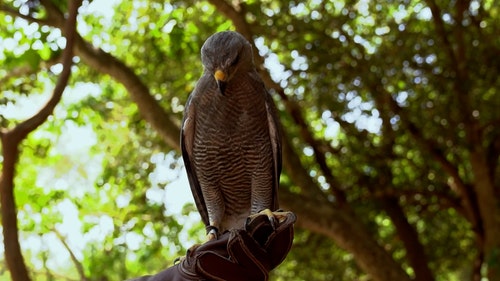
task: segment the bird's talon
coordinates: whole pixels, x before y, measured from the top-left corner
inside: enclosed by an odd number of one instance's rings
[[[276,218],[274,217],[269,217],[269,219],[271,226],[274,230],[276,230],[278,223]]]
[[[213,227],[211,227],[208,231],[207,237],[207,241],[209,241],[216,240],[218,235],[217,234],[217,228]]]
[[[279,223],[279,218],[276,217],[275,213],[274,213],[269,209],[265,209],[261,211],[260,210],[259,214],[265,214],[268,218],[271,225],[273,229],[276,229]]]
[[[277,219],[278,223],[282,223],[286,220],[287,216],[287,214],[290,212],[287,212],[279,210],[275,212],[273,212],[273,214],[275,219]]]

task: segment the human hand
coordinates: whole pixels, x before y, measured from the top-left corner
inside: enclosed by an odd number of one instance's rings
[[[197,280],[254,281],[267,280],[270,271],[280,264],[285,258],[291,248],[294,234],[293,225],[297,217],[291,212],[273,212],[278,219],[278,225],[274,228],[265,214],[257,214],[249,217],[246,224],[245,229],[232,230],[225,233],[216,240],[209,241],[201,245],[190,248],[179,263],[155,275],[137,278],[130,281],[192,281]]]

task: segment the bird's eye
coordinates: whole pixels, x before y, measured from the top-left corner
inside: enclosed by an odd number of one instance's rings
[[[239,60],[240,56],[238,54],[233,60],[231,63],[231,66],[233,66],[237,64]]]

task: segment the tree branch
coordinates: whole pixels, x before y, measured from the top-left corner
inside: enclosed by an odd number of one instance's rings
[[[253,43],[253,34],[248,24],[245,19],[245,15],[241,13],[241,7],[234,7],[224,0],[208,0],[219,12],[232,21],[237,31],[243,35],[250,42],[251,42],[254,47],[254,57],[259,58],[262,62],[259,62],[258,65],[262,65],[263,59],[258,55],[258,52]],[[255,52],[257,52],[257,56],[255,56]]]
[[[289,140],[292,139],[287,136],[282,139],[283,166],[289,176],[298,187],[300,187],[300,196],[304,196],[313,198],[317,200],[322,200],[325,202],[329,202],[325,193],[321,191],[319,187],[317,187],[317,183],[315,183],[309,175],[309,171],[305,169],[298,155],[294,150]],[[285,200],[280,200],[280,205],[283,201]]]
[[[75,42],[75,54],[79,56],[87,65],[102,73],[110,75],[113,79],[122,84],[127,90],[132,100],[137,104],[139,111],[142,116],[158,133],[168,146],[178,151],[180,150],[179,140],[180,132],[179,125],[159,104],[151,94],[148,87],[143,82],[139,76],[130,68],[121,61],[112,55],[99,48],[95,48],[92,44],[86,41],[77,32]],[[45,0],[41,0],[48,12],[48,17],[54,19],[50,21],[51,26],[60,27],[60,23],[64,16],[50,1]]]
[[[391,98],[387,100],[390,104],[390,107],[394,113],[399,115],[401,122],[407,129],[416,142],[428,153],[432,156],[437,163],[439,163],[444,172],[446,172],[453,180],[452,190],[456,191],[462,200],[467,214],[465,217],[469,220],[475,229],[480,229],[481,227],[480,219],[478,209],[473,191],[469,186],[465,184],[459,174],[458,169],[445,157],[443,152],[439,147],[439,145],[432,140],[424,137],[422,133],[410,119],[405,111],[398,105],[394,99]],[[385,94],[390,96],[389,92]]]
[[[435,280],[434,276],[429,267],[429,262],[423,246],[419,239],[418,234],[414,227],[408,221],[403,209],[399,204],[400,197],[382,197],[380,201],[382,208],[389,217],[396,230],[397,235],[403,243],[405,250],[405,256],[408,262],[413,269],[415,276],[414,280],[419,281],[430,281]],[[396,141],[395,133],[390,121],[390,104],[388,100],[392,99],[388,93],[384,93],[383,86],[377,83],[371,82],[372,91],[374,94],[375,103],[381,113],[382,122],[382,139],[381,152],[389,159],[396,159],[394,152],[394,145]],[[368,183],[368,187],[371,193],[395,191],[392,181],[394,176],[390,168],[390,163],[377,164],[378,173],[376,186],[385,186],[386,188],[379,191]],[[377,79],[373,81],[382,81]]]
[[[451,208],[455,210],[460,214],[465,217],[467,216],[459,198],[451,196],[451,195],[445,192],[433,191],[420,190],[406,189],[403,190],[399,189],[384,189],[382,190],[375,190],[371,191],[371,193],[364,197],[361,197],[361,200],[371,200],[376,199],[376,200],[385,198],[396,199],[406,198],[407,202],[413,202],[421,206],[425,206],[427,204],[423,204],[418,200],[413,198],[417,197],[426,198],[437,197],[438,203],[442,209]]]
[[[41,25],[47,25],[50,23],[49,22],[43,19],[39,19],[32,17],[31,16],[22,14],[18,11],[4,4],[0,4],[0,11],[2,11],[14,17],[23,19],[29,22],[35,22]]]
[[[52,230],[68,252],[72,261],[75,266],[80,277],[80,279],[78,280],[85,281],[89,279],[86,277],[82,263],[78,260],[76,256],[67,243],[64,236],[55,228],[52,229]]]
[[[492,134],[492,139],[490,143],[487,148],[488,166],[491,167],[490,170],[490,176],[493,180],[494,182],[498,182],[497,176],[500,176],[494,172],[498,169],[497,167],[499,163],[500,151],[500,133],[499,131],[495,129],[498,128],[498,125],[493,125]],[[497,189],[497,196],[500,196],[500,189]],[[494,123],[500,124],[498,121]]]
[[[397,199],[384,198],[381,202],[384,210],[390,218],[395,227],[398,236],[403,243],[406,250],[405,255],[415,274],[415,281],[430,281],[435,280],[428,264],[428,259],[423,246],[419,240],[417,231],[415,229],[408,221],[403,210],[399,204]]]
[[[453,87],[457,95],[457,104],[461,109],[462,114],[461,116],[465,125],[466,137],[468,144],[472,146],[477,143],[481,143],[480,139],[482,134],[479,124],[473,119],[472,115],[473,109],[471,108],[472,102],[470,101],[469,92],[470,85],[469,76],[467,70],[467,62],[465,44],[463,36],[463,14],[469,5],[469,0],[459,0],[456,6],[457,12],[455,19],[457,28],[455,29],[456,49],[456,53],[453,47],[453,43],[449,40],[444,21],[441,16],[441,12],[435,0],[426,0],[432,14],[434,23],[436,27],[437,33],[442,42],[442,47],[446,50],[451,69],[456,75],[453,83]]]
[[[309,198],[301,198],[301,200],[297,200],[297,196],[287,190],[281,190],[280,195],[284,200],[286,209],[293,210],[297,215],[297,226],[302,227],[316,233],[324,235],[334,241],[340,247],[354,255],[356,263],[375,280],[387,280],[410,281],[409,276],[405,273],[401,267],[373,238],[370,233],[353,213],[345,209],[340,210],[328,204]]]
[[[62,62],[61,54],[46,61],[41,61],[37,68],[35,69],[29,65],[25,65],[19,66],[13,69],[8,73],[0,79],[0,85],[7,83],[10,79],[23,76],[26,76],[36,72],[41,69],[46,69],[58,63]]]
[[[19,155],[19,144],[31,132],[46,121],[49,115],[51,115],[55,107],[59,102],[69,79],[72,65],[74,36],[76,29],[76,20],[78,8],[81,4],[81,0],[69,0],[69,16],[64,28],[66,40],[66,47],[63,54],[63,70],[59,77],[50,99],[40,111],[32,117],[22,122],[10,130],[3,130],[2,135],[3,159],[2,175],[0,179],[1,212],[2,216],[5,256],[6,262],[10,272],[13,281],[25,281],[30,279],[20,248],[17,221],[17,212],[15,204],[14,191],[14,182],[15,168]]]
[[[445,24],[441,16],[441,11],[435,0],[426,0],[426,2],[429,7],[431,11],[434,23],[436,27],[437,33],[443,44],[442,45],[446,51],[448,58],[452,65],[454,70],[458,69],[457,57],[454,51],[451,43],[449,39],[446,31]]]
[[[18,140],[24,139],[27,135],[45,122],[49,115],[51,115],[55,107],[59,102],[62,96],[62,94],[68,82],[70,76],[73,56],[73,51],[76,29],[76,14],[73,14],[74,18],[69,17],[66,23],[65,31],[66,43],[66,47],[62,58],[63,70],[60,75],[53,91],[53,95],[46,105],[36,114],[32,117],[17,125],[11,132],[13,138],[18,138]],[[78,0],[70,1],[71,4],[75,1],[82,2]],[[79,5],[74,8],[77,9]]]

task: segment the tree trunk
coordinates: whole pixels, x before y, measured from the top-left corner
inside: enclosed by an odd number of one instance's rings
[[[495,195],[495,188],[491,178],[490,168],[488,165],[486,155],[480,147],[477,147],[471,154],[471,163],[478,203],[483,224],[484,236],[484,260],[488,269],[488,273],[487,275],[490,281],[495,281],[500,280],[500,203]]]
[[[78,12],[78,8],[81,4],[81,0],[69,0],[68,7],[69,15],[67,20],[62,19],[62,29],[66,38],[66,47],[63,53],[63,70],[59,77],[51,97],[41,110],[30,118],[16,125],[13,129],[0,132],[1,140],[3,151],[3,160],[2,175],[0,179],[0,190],[1,210],[3,230],[5,254],[5,259],[13,281],[29,281],[30,279],[22,254],[19,241],[16,204],[14,194],[14,184],[15,168],[19,155],[19,145],[28,135],[46,121],[49,115],[51,115],[55,107],[59,102],[70,77],[73,57],[73,48],[74,36],[76,32],[76,20]]]
[[[395,226],[398,236],[404,244],[406,252],[406,257],[415,274],[415,281],[431,281],[435,279],[428,265],[428,259],[423,246],[419,241],[418,234],[414,227],[409,223],[401,207],[396,199],[392,198],[383,199],[382,206]]]
[[[18,147],[19,140],[15,139],[16,136],[9,132],[4,132],[1,139],[3,151],[3,165],[2,174],[0,180],[0,190],[1,212],[3,231],[5,257],[6,263],[11,275],[12,280],[17,281],[26,281],[30,280],[28,273],[22,254],[19,241],[17,221],[17,213],[14,194],[14,183],[15,165],[17,161],[19,152]]]

